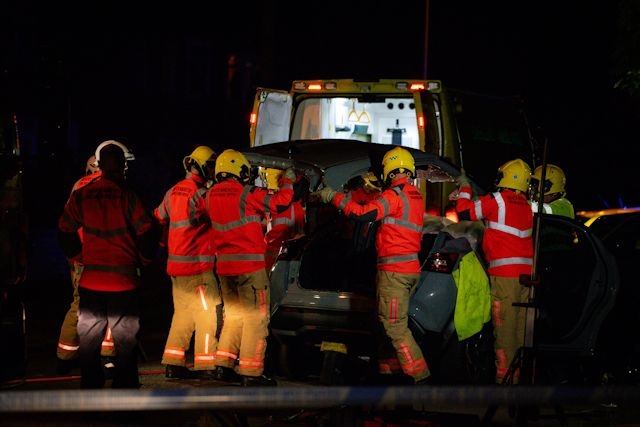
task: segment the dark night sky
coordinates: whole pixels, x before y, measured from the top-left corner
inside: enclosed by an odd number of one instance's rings
[[[11,94],[8,99],[29,117],[24,137],[26,155],[40,159],[33,167],[60,176],[62,181],[49,184],[64,189],[54,203],[62,202],[71,184],[82,172],[84,160],[100,141],[114,137],[134,147],[142,186],[156,188],[147,196],[152,205],[180,174],[180,160],[196,144],[208,144],[216,148],[247,145],[248,126],[246,110],[256,85],[288,89],[292,79],[313,78],[382,77],[422,78],[424,71],[425,2],[402,0],[390,2],[340,1],[308,2],[238,2],[226,5],[224,13],[217,3],[182,2],[163,6],[155,4],[144,9],[124,2],[90,2],[78,9],[56,3],[41,4],[25,1],[5,6],[15,18],[15,27],[3,39],[3,88]],[[549,140],[549,161],[562,166],[567,174],[569,195],[580,210],[601,207],[595,193],[616,204],[615,198],[623,192],[626,204],[637,203],[638,185],[631,180],[624,190],[613,184],[611,162],[620,170],[636,170],[631,156],[621,155],[631,135],[631,115],[619,108],[613,88],[612,55],[615,38],[615,1],[490,1],[430,0],[427,77],[440,79],[448,86],[487,94],[524,96],[533,124],[541,126]],[[229,89],[226,84],[226,58],[233,52],[240,58],[239,82]],[[65,123],[56,134],[56,124]],[[62,163],[65,172],[55,171]]]

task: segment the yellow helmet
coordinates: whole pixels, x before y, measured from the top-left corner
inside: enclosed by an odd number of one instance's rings
[[[216,180],[219,182],[232,176],[236,177],[243,183],[247,183],[250,179],[251,175],[250,170],[250,165],[247,159],[242,153],[232,149],[228,149],[224,151],[217,157],[215,166]]]
[[[371,191],[376,191],[380,192],[382,189],[382,185],[378,176],[376,176],[374,172],[370,171],[362,176],[364,183],[365,188]]]
[[[415,167],[414,158],[408,150],[400,147],[395,147],[385,153],[382,161],[383,171],[383,178],[386,183],[391,179],[392,179],[394,174],[399,173],[405,173],[411,176],[415,176]]]
[[[530,168],[527,163],[520,159],[515,159],[507,162],[498,168],[498,180],[496,186],[499,188],[507,188],[524,192],[528,190],[531,173]]]
[[[559,193],[565,194],[566,177],[562,169],[554,164],[547,164],[546,167],[545,179],[543,187],[544,195]],[[543,169],[542,166],[538,166],[535,170],[531,178],[531,186],[536,195],[539,189],[539,183],[542,178],[542,173]]]
[[[212,175],[215,166],[216,154],[213,149],[207,146],[198,146],[192,153],[183,159],[183,166],[186,172],[189,172],[193,166],[201,177],[207,180],[212,179]]]
[[[258,173],[260,178],[263,184],[263,188],[265,185],[268,189],[276,191],[279,189],[279,183],[281,178],[284,174],[283,170],[279,169],[264,167],[258,167]]]

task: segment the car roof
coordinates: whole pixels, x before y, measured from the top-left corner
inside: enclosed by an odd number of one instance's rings
[[[294,167],[298,173],[304,173],[310,180],[312,189],[316,189],[321,180],[333,188],[339,188],[351,177],[364,173],[372,167],[381,174],[381,162],[385,153],[394,147],[392,146],[347,139],[320,139],[316,140],[299,140],[287,141],[249,148],[242,151],[252,165],[284,169],[288,167]],[[459,169],[449,161],[439,156],[408,147],[403,147],[413,155],[418,173],[425,175],[430,182],[451,181],[451,177],[457,177],[460,173]]]
[[[637,212],[640,212],[640,207],[631,207],[629,208],[610,208],[598,210],[582,211],[576,212],[576,217],[582,218],[585,226],[589,226],[593,223],[599,218],[604,216],[619,215],[629,214]]]
[[[576,219],[581,222],[587,227],[597,236],[606,242],[610,236],[615,236],[618,229],[624,229],[629,224],[634,222],[640,215],[640,207],[633,207],[631,208],[609,208],[600,210],[586,211],[580,211],[576,213]]]

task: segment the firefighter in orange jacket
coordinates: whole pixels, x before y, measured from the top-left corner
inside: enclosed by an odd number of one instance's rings
[[[269,226],[270,227],[265,236],[266,243],[265,266],[268,272],[270,271],[278,255],[283,242],[305,233],[305,205],[309,190],[309,180],[303,176],[298,176],[293,186],[294,193],[292,202],[288,208],[282,212],[278,213],[272,211]]]
[[[467,177],[464,173],[458,178],[459,189],[450,198],[456,200],[456,210],[461,220],[482,220],[486,226],[482,241],[482,248],[487,262],[491,288],[492,312],[495,340],[496,368],[496,383],[502,382],[518,349],[524,344],[526,310],[512,304],[528,302],[529,289],[519,283],[520,274],[531,275],[533,260],[533,245],[532,238],[533,216],[527,197],[531,171],[527,163],[520,159],[514,159],[503,164],[498,170],[497,191],[479,197],[474,201],[472,197],[473,193]],[[513,376],[514,384],[519,381],[517,369]]]
[[[353,201],[359,204],[363,205],[379,197],[382,191],[382,185],[381,181],[371,169],[366,173],[351,180],[347,183],[348,197]],[[361,221],[346,221],[342,233],[343,237],[354,238],[354,236],[358,236],[354,244],[354,249],[357,254],[362,254],[363,250],[369,247],[371,237],[377,230],[379,223],[375,222],[366,223]],[[358,260],[353,260],[356,262],[367,262],[358,257]]]
[[[360,204],[364,204],[376,198],[381,194],[382,188],[382,184],[374,172],[370,171],[358,177],[358,183],[355,187],[350,189],[349,193],[352,200]]]
[[[77,331],[79,298],[78,287],[78,282],[82,272],[83,264],[79,259],[75,261],[70,261],[70,273],[73,290],[71,303],[61,326],[57,348],[57,367],[56,369],[58,374],[68,374],[74,366],[77,360],[79,344],[79,339]],[[101,174],[100,170],[97,164],[95,155],[91,155],[87,161],[85,171],[85,176],[76,181],[72,188],[71,192],[79,189],[99,178]],[[104,366],[108,373],[114,367],[113,358],[115,354],[113,339],[110,329],[108,327],[101,346],[101,355],[104,360]],[[127,161],[135,160],[133,155],[125,146]],[[82,241],[82,229],[77,230]]]
[[[363,205],[351,200],[343,193],[339,193],[327,186],[316,193],[324,203],[330,203],[343,210],[346,216],[361,221],[370,222],[380,220],[381,224],[376,237],[377,262],[376,291],[378,306],[378,318],[385,332],[385,336],[380,339],[378,365],[379,373],[385,376],[403,373],[411,377],[416,384],[426,383],[431,372],[421,350],[408,327],[408,313],[410,296],[415,290],[420,278],[420,265],[418,255],[421,243],[423,219],[425,208],[424,201],[419,191],[409,181],[415,174],[415,165],[413,157],[409,151],[400,147],[395,147],[385,154],[382,161],[384,182],[389,186],[376,198]]]
[[[214,265],[214,256],[211,238],[211,223],[206,210],[205,199],[208,181],[213,179],[216,155],[210,147],[200,146],[182,161],[187,177],[168,190],[162,202],[153,212],[161,225],[168,227],[168,254],[166,270],[172,281],[174,312],[161,363],[166,365],[166,378],[193,378],[192,372],[186,366],[186,354],[195,331],[194,348],[194,369],[200,379],[210,378],[215,367],[215,353],[217,346],[218,309],[221,304],[219,285],[213,271]]]
[[[78,314],[79,354],[81,373],[81,387],[87,389],[104,387],[105,377],[100,358],[100,349],[107,327],[111,327],[116,353],[112,388],[139,388],[137,352],[139,325],[138,287],[140,282],[138,267],[152,263],[157,245],[157,236],[152,217],[146,210],[138,196],[125,185],[126,153],[121,143],[111,140],[101,144],[96,151],[97,161],[102,171],[101,177],[72,193],[59,220],[59,238],[63,250],[68,259],[82,259],[84,266],[78,285],[80,297]],[[83,227],[83,242],[79,239],[78,230]]]
[[[273,194],[268,190],[249,184],[251,179],[250,164],[242,153],[229,149],[222,152],[216,160],[216,182],[207,194],[207,206],[213,229],[212,237],[216,250],[216,271],[219,277],[224,308],[224,319],[216,355],[217,377],[222,380],[235,380],[240,373],[242,386],[266,386],[277,385],[274,380],[263,374],[270,313],[270,297],[269,280],[265,268],[265,254],[266,246],[262,226],[265,215],[268,211],[281,212],[291,203],[293,194],[292,185],[296,176],[292,169],[286,169],[279,191]],[[238,362],[236,375],[235,367]]]

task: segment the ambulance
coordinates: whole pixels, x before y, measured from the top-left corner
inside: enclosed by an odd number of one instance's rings
[[[519,156],[529,161],[533,156],[526,120],[520,120],[518,101],[512,98],[491,97],[446,89],[441,80],[391,79],[358,80],[354,79],[323,79],[319,80],[294,80],[289,91],[257,87],[250,119],[250,146],[261,146],[277,142],[316,139],[353,139],[372,143],[415,148],[445,158],[468,173],[488,188],[495,177],[498,167],[505,161]],[[453,182],[431,183],[418,179],[417,183],[428,205],[437,209],[428,213],[442,216],[453,210],[447,195],[456,187]],[[266,178],[271,186],[275,186],[275,176]],[[462,146],[463,137],[469,146]]]

